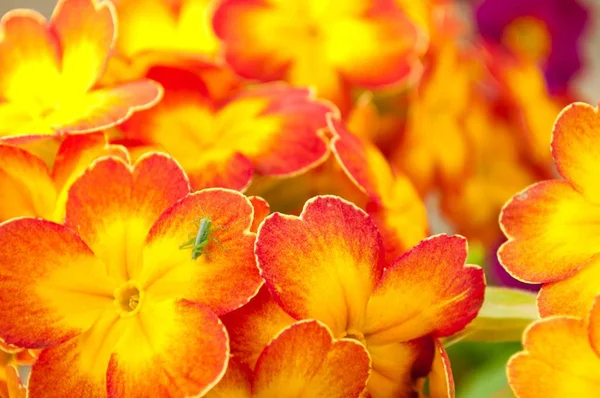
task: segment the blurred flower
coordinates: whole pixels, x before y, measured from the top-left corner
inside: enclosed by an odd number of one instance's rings
[[[552,153],[560,174],[566,180],[553,180],[540,182],[529,187],[511,199],[503,209],[500,220],[501,226],[509,240],[499,250],[499,258],[504,267],[516,278],[525,282],[544,284],[538,297],[538,306],[542,316],[557,314],[585,316],[594,298],[600,291],[595,283],[589,283],[600,278],[600,259],[598,247],[600,232],[600,191],[596,182],[600,165],[597,147],[600,140],[600,119],[597,108],[581,103],[574,103],[563,110],[554,127],[552,143]]]
[[[162,102],[151,110],[137,114],[119,128],[134,156],[149,151],[166,151],[180,163],[188,174],[193,188],[198,189],[217,186],[241,190],[247,187],[254,174],[282,177],[300,174],[324,161],[329,152],[322,130],[326,128],[325,114],[335,111],[329,104],[316,100],[309,89],[294,88],[284,83],[273,83],[233,90],[216,97],[206,81],[211,78],[193,70],[171,67],[155,67],[150,70],[147,76],[160,82],[165,87],[165,94]],[[209,72],[213,66],[208,64]]]
[[[555,94],[564,92],[568,87],[569,83],[581,66],[580,42],[589,20],[586,8],[577,0],[483,0],[477,8],[476,13],[477,24],[480,32],[485,39],[501,44],[506,48],[521,57],[543,66],[546,83],[550,91]]]
[[[339,398],[358,397],[365,388],[370,372],[370,357],[364,346],[355,340],[347,338],[335,340],[327,326],[317,321],[298,321],[281,331],[262,351],[257,361],[254,371],[234,358],[230,362],[227,372],[221,382],[205,396],[209,398],[230,397],[244,398],[295,397],[305,396]]]
[[[285,80],[297,86],[315,86],[318,96],[334,101],[345,113],[350,107],[350,89],[354,86],[372,88],[402,83],[411,77],[418,62],[418,57],[425,47],[425,38],[393,0],[357,0],[325,2],[317,0],[283,2],[270,0],[262,0],[251,2],[243,0],[227,0],[220,3],[215,12],[213,24],[217,36],[223,40],[227,62],[243,77],[264,81]]]
[[[170,158],[158,153],[141,157],[132,167],[112,156],[98,161],[73,184],[69,192],[65,226],[34,218],[19,218],[0,225],[0,244],[7,249],[0,252],[0,280],[4,281],[0,294],[0,336],[8,343],[28,348],[44,348],[33,367],[28,385],[31,397],[193,395],[204,393],[217,383],[225,372],[229,354],[228,336],[218,317],[245,304],[261,285],[253,252],[255,236],[249,229],[253,221],[252,203],[239,192],[221,189],[189,193],[189,183],[181,168]],[[196,258],[182,245],[198,233],[197,219],[207,217],[213,223],[201,256]]]
[[[115,27],[114,12],[111,3],[94,0],[60,0],[49,23],[41,14],[31,10],[14,10],[4,15],[0,23],[0,119],[0,139],[18,141],[72,132],[85,132],[96,131],[116,124],[128,118],[135,110],[148,108],[160,99],[161,89],[155,82],[144,79],[113,86],[98,88],[96,84],[103,73],[109,52],[115,39]]]
[[[214,55],[219,51],[219,42],[212,30],[211,21],[216,0],[114,0],[119,22],[119,30],[116,45],[117,53],[131,59],[147,51],[168,51],[195,54]]]
[[[420,390],[417,381],[430,372],[435,351],[442,348],[436,342],[437,337],[446,336],[462,329],[477,313],[483,300],[484,278],[480,267],[465,266],[466,244],[463,238],[440,235],[423,241],[386,268],[381,238],[369,216],[353,205],[338,198],[323,196],[310,200],[299,217],[274,214],[268,217],[259,229],[255,252],[261,272],[269,291],[264,290],[249,305],[224,317],[232,340],[232,352],[253,369],[260,352],[278,331],[299,319],[318,319],[332,331],[334,338],[352,338],[366,346],[372,359],[373,369],[367,385],[372,397],[394,396]]]
[[[105,156],[116,156],[128,162],[129,156],[125,148],[115,145],[108,145],[103,132],[81,135],[68,136],[62,143],[54,159],[52,171],[50,171],[44,161],[36,156],[20,148],[8,145],[0,145],[0,222],[17,217],[38,217],[58,222],[63,222],[68,191],[75,180],[95,159]]]
[[[0,340],[0,398],[25,398],[26,394],[24,389],[20,382],[18,372],[16,367],[20,365],[31,365],[36,361],[39,351],[25,349],[7,344]]]
[[[509,383],[518,398],[535,398],[592,397],[597,395],[600,382],[600,300],[596,297],[591,311],[585,311],[585,318],[560,316],[550,317],[537,321],[526,330],[523,343],[524,351],[517,354],[509,360],[507,369]]]

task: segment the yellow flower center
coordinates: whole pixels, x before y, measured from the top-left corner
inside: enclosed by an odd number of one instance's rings
[[[122,317],[129,317],[138,313],[143,303],[144,297],[145,295],[139,283],[135,281],[128,281],[115,290],[114,295],[115,298],[114,303],[117,313]]]
[[[550,52],[551,48],[551,37],[546,24],[542,21],[532,17],[522,17],[516,19],[507,26],[504,30],[502,38],[502,42],[513,51],[522,56],[532,61],[537,62],[544,60]]]

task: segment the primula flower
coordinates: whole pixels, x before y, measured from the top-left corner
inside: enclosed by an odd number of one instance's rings
[[[114,0],[119,22],[119,32],[116,43],[116,49],[119,54],[131,58],[144,52],[151,51],[169,51],[196,54],[215,55],[219,49],[219,42],[212,30],[212,10],[215,4],[215,0]]]
[[[490,69],[500,83],[501,90],[507,98],[515,116],[515,124],[520,125],[524,144],[523,147],[529,161],[542,170],[549,170],[552,160],[549,149],[552,127],[560,110],[566,105],[564,98],[551,96],[545,84],[542,72],[536,64],[512,58],[493,49],[489,49],[492,55],[489,61]]]
[[[180,163],[188,174],[194,189],[218,186],[241,190],[248,186],[254,173],[280,177],[299,174],[323,162],[329,153],[326,140],[321,130],[326,128],[325,114],[334,111],[329,104],[315,100],[310,90],[291,87],[283,83],[264,84],[237,91],[230,97],[214,97],[208,81],[204,77],[189,70],[173,67],[155,67],[147,75],[165,86],[165,94],[162,102],[152,110],[136,114],[120,128],[129,143],[140,148],[129,147],[135,154],[149,150],[166,151]]]
[[[552,141],[552,153],[560,175],[566,180],[551,180],[534,184],[512,198],[503,209],[500,220],[501,226],[509,241],[502,246],[498,253],[501,264],[516,278],[527,283],[544,283],[538,298],[538,307],[542,315],[565,314],[584,317],[594,298],[599,292],[597,284],[589,282],[600,279],[600,261],[598,245],[598,238],[600,231],[600,195],[597,182],[597,176],[600,165],[597,148],[600,141],[600,118],[597,108],[581,103],[575,103],[563,109],[554,126]]]
[[[350,87],[355,86],[374,88],[406,81],[411,75],[425,44],[424,38],[393,0],[344,1],[324,2],[320,0],[290,1],[259,0],[250,2],[246,0],[226,0],[219,4],[214,14],[213,25],[217,36],[223,40],[227,62],[243,77],[264,81],[285,80],[297,86],[315,86],[318,96],[334,101],[344,112],[350,108]]]
[[[331,113],[328,117],[329,126],[334,135],[331,144],[333,153],[347,175],[363,193],[370,197],[365,207],[382,234],[386,263],[390,263],[427,236],[428,229],[427,216],[425,206],[411,182],[406,176],[394,173],[390,167],[389,163],[374,145],[349,133],[341,121],[337,120]]]
[[[403,139],[396,151],[390,157],[391,163],[407,174],[418,190],[423,195],[436,187],[458,184],[467,171],[468,150],[463,131],[463,117],[466,113],[470,91],[470,68],[464,54],[458,51],[454,42],[447,38],[443,38],[430,50],[423,77],[415,91],[411,96]]]
[[[358,397],[365,388],[370,372],[370,357],[364,346],[355,340],[346,338],[338,340],[333,339],[331,331],[319,321],[298,321],[280,332],[262,351],[253,371],[244,364],[235,359],[231,360],[226,374],[220,383],[206,395],[207,398],[230,397],[287,397],[291,398],[303,396],[341,398]]]
[[[218,189],[189,193],[189,183],[180,167],[170,158],[157,153],[141,157],[132,167],[114,156],[98,160],[73,184],[69,192],[65,226],[34,218],[18,218],[0,225],[0,244],[7,249],[0,252],[0,336],[8,343],[27,348],[44,348],[33,367],[29,381],[30,396],[50,397],[85,396],[96,397],[149,396],[153,395],[184,396],[202,394],[215,385],[225,372],[229,354],[228,335],[218,316],[244,305],[261,285],[253,253],[255,234],[249,231],[253,218],[253,209],[249,200],[236,191]],[[195,259],[191,248],[181,248],[198,233],[198,221],[208,217],[213,223],[204,252]]]
[[[469,111],[465,118],[465,136],[469,149],[469,171],[461,183],[455,186],[449,186],[442,192],[440,204],[444,215],[451,221],[457,232],[465,236],[471,243],[475,241],[483,243],[487,247],[496,244],[503,237],[497,223],[498,215],[504,204],[517,192],[537,180],[536,176],[530,166],[521,159],[519,143],[513,124],[495,111],[489,99],[480,94],[471,97]]]
[[[77,177],[97,158],[104,156],[116,156],[126,161],[129,159],[127,151],[123,147],[108,144],[103,133],[99,132],[82,135],[68,136],[62,143],[54,159],[51,172],[44,161],[36,156],[18,147],[7,145],[0,145],[0,222],[16,217],[26,216],[43,218],[49,220],[60,222],[64,220],[67,195],[69,189]]]
[[[597,396],[600,383],[600,299],[596,298],[592,309],[586,313],[585,317],[555,316],[542,319],[532,324],[525,332],[523,344],[524,351],[517,354],[510,359],[507,368],[509,384],[518,398],[535,398],[592,397]]]
[[[126,119],[136,110],[150,107],[161,97],[160,85],[145,79],[102,88],[95,86],[102,74],[115,38],[115,15],[110,1],[84,0],[60,0],[49,22],[42,15],[32,10],[14,10],[4,15],[0,23],[0,117],[0,139],[22,140],[71,132],[88,132],[112,126]]]
[[[438,337],[450,335],[462,329],[476,314],[483,301],[484,278],[480,267],[463,265],[466,258],[466,242],[462,237],[439,235],[423,241],[392,264],[385,266],[381,237],[367,214],[352,204],[336,197],[322,196],[309,201],[299,217],[275,213],[266,218],[259,229],[255,251],[260,269],[269,291],[262,293],[262,299],[228,315],[225,320],[232,339],[232,352],[252,367],[258,354],[277,332],[294,320],[315,319],[326,324],[336,339],[351,338],[364,344],[372,358],[373,368],[368,384],[369,393],[374,397],[404,396],[417,389],[415,376],[424,377],[430,369],[435,345]],[[275,301],[269,304],[269,292]]]
[[[476,12],[476,20],[479,31],[485,39],[501,44],[519,56],[527,59],[543,66],[546,83],[552,93],[560,93],[567,89],[570,81],[580,68],[582,63],[579,45],[584,33],[589,19],[587,9],[577,0],[484,0],[478,6]]]

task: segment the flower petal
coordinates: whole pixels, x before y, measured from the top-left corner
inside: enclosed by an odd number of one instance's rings
[[[404,397],[416,393],[417,385],[416,381],[417,377],[422,377],[427,374],[421,374],[421,361],[427,364],[428,369],[433,358],[432,351],[432,342],[430,338],[426,338],[404,343],[398,343],[383,345],[369,345],[369,352],[372,358],[372,369],[368,384],[368,390],[372,397]]]
[[[476,316],[483,302],[485,281],[482,269],[476,266],[465,265],[467,254],[467,241],[461,236],[436,235],[423,241],[401,257],[385,271],[369,303],[364,331],[368,344],[387,344],[411,340],[425,335],[446,336],[461,330]],[[389,304],[397,303],[401,308]]]
[[[255,295],[262,284],[253,251],[256,234],[249,231],[253,216],[253,208],[249,200],[237,191],[216,188],[201,191],[188,195],[164,212],[150,230],[144,249],[143,258],[144,268],[139,280],[148,290],[148,295],[157,298],[183,298],[206,305],[220,315],[238,308],[245,304]],[[192,247],[180,248],[186,242],[196,238],[201,220],[206,218],[212,222],[209,228],[208,244],[198,258],[192,258]]]
[[[217,316],[207,307],[184,300],[153,303],[147,301],[137,317],[133,318],[130,324],[111,357],[107,373],[108,397],[189,396],[202,395],[218,383],[225,373],[228,361],[229,345],[227,333]],[[193,358],[193,360],[184,360],[184,358]]]
[[[600,359],[590,345],[586,323],[583,319],[563,317],[549,317],[536,322],[526,330],[523,343],[525,351],[517,354],[510,359],[507,368],[509,382],[516,395],[522,398],[546,397],[551,398],[596,396],[600,382]]]
[[[270,207],[268,202],[264,199],[260,197],[256,196],[250,196],[248,198],[252,204],[254,211],[253,219],[251,229],[251,231],[256,232],[259,226],[262,222],[270,213]]]
[[[98,132],[82,135],[74,135],[66,137],[62,143],[55,158],[52,173],[52,177],[56,187],[59,192],[55,211],[52,220],[59,221],[64,220],[69,189],[76,180],[88,167],[97,158],[104,156],[114,156],[123,160],[124,162],[129,163],[129,157],[126,149],[122,147],[114,145],[108,145],[106,138],[103,132]]]
[[[43,350],[37,362],[33,365],[28,385],[31,397],[42,397],[55,398],[80,396],[106,398],[106,373],[111,353],[121,337],[126,326],[125,322],[119,320],[119,316],[112,306],[98,318],[91,329],[80,335],[60,345]]]
[[[280,331],[286,328],[295,322],[275,301],[267,289],[264,285],[259,291],[257,295],[251,299],[249,303],[238,309],[227,314],[222,317],[223,322],[227,328],[231,341],[231,352],[241,362],[254,369],[257,360],[262,351]]]
[[[500,217],[500,222],[505,234],[510,240],[499,249],[498,255],[500,262],[511,275],[520,280],[532,283],[548,282],[563,279],[589,260],[598,252],[597,248],[600,241],[600,207],[589,202],[566,181],[545,181],[531,186],[511,199],[505,206]]]
[[[204,396],[207,398],[228,398],[232,397],[239,398],[252,398],[252,390],[253,372],[249,367],[241,362],[234,356],[229,359],[227,370],[224,376],[217,385]]]
[[[264,349],[256,364],[253,388],[253,395],[257,397],[294,397],[302,395],[318,397],[357,397],[364,390],[370,371],[370,357],[364,346],[357,341],[344,339],[336,341],[326,326],[316,321],[300,321],[285,329]]]
[[[146,79],[142,79],[112,87],[94,90],[82,96],[61,103],[59,107],[52,112],[46,117],[45,122],[51,126],[57,133],[83,133],[102,130],[119,124],[128,119],[134,112],[150,108],[162,98],[162,87],[156,82]]]
[[[55,345],[79,334],[89,328],[104,309],[112,307],[114,283],[107,277],[104,265],[96,259],[88,247],[70,230],[60,225],[38,219],[20,218],[0,225],[0,247],[6,248],[0,252],[0,277],[3,287],[0,291],[0,317],[4,320],[0,325],[0,335],[7,343],[28,348],[40,348]]]
[[[71,187],[67,204],[66,224],[75,230],[100,259],[107,263],[109,274],[114,278],[124,281],[138,277],[141,271],[139,262],[144,242],[152,224],[165,209],[189,192],[189,184],[182,170],[171,158],[160,154],[150,154],[138,160],[132,167],[115,157],[101,159],[94,163]]]
[[[566,278],[558,281],[544,284],[539,292],[537,300],[537,304],[540,315],[543,317],[554,315],[568,315],[580,317],[586,317],[595,299],[596,295],[600,292],[596,284],[589,282],[600,280],[600,256],[596,255],[590,261]]]
[[[6,145],[0,145],[0,222],[14,217],[31,216],[50,218],[55,209],[57,193],[46,164],[39,158],[22,149]]]
[[[453,398],[455,395],[455,386],[449,357],[444,347],[440,341],[436,338],[435,343],[435,353],[431,371],[429,375],[429,398]]]
[[[104,70],[109,53],[116,35],[116,19],[111,2],[99,2],[95,0],[59,0],[51,19],[51,26],[55,31],[61,43],[61,71],[63,78],[63,84],[67,86],[67,90],[74,90],[84,93],[94,86]]]
[[[600,139],[600,116],[596,107],[583,103],[573,103],[565,108],[558,117],[554,126],[552,142],[552,152],[561,175],[571,182],[575,188],[589,200],[600,205],[600,190],[597,185],[596,180],[600,166],[599,160],[600,154],[596,144]]]
[[[261,273],[271,293],[285,311],[297,319],[313,318],[324,322],[338,336],[347,330],[356,329],[360,330],[364,319],[364,310],[371,294],[383,270],[382,242],[375,226],[364,212],[352,204],[334,196],[321,196],[308,200],[299,218],[275,213],[268,217],[259,229],[255,251]]]
[[[589,314],[588,325],[589,340],[592,347],[600,358],[600,300],[598,296],[594,299],[594,303]]]
[[[5,370],[6,374],[6,378],[8,398],[27,398],[27,390],[20,380],[20,376],[17,369],[13,366],[7,366]]]
[[[14,10],[4,15],[0,23],[0,69],[2,73],[0,77],[0,98],[5,101],[17,103],[23,107],[30,106],[34,107],[42,105],[48,96],[59,89],[59,58],[60,44],[57,37],[51,33],[50,27],[43,16],[33,10]]]

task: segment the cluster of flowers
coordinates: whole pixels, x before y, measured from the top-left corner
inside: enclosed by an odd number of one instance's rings
[[[493,13],[501,25],[465,43],[466,30],[452,1],[398,0],[59,0],[50,20],[31,10],[13,10],[2,17],[0,29],[0,314],[0,397],[453,397],[454,382],[444,343],[468,326],[483,306],[486,282],[482,268],[467,263],[467,239],[494,256],[504,232],[509,239],[499,250],[499,261],[517,280],[544,284],[537,300],[542,318],[526,330],[523,351],[508,364],[509,381],[518,397],[588,396],[600,382],[600,304],[595,305],[600,275],[595,218],[600,222],[600,190],[593,181],[600,162],[595,146],[600,140],[599,110],[579,102],[559,111],[570,102],[569,82],[580,63],[552,43],[560,28],[540,22],[565,17],[563,8],[544,7],[545,17],[496,16],[493,5],[483,3],[477,16],[482,27]],[[424,199],[434,196],[457,235],[431,234]],[[564,180],[539,182],[514,197],[497,218],[505,201],[531,183],[554,176],[554,160]],[[585,21],[585,12],[572,5],[572,19]],[[32,365],[24,384],[20,365]]]

